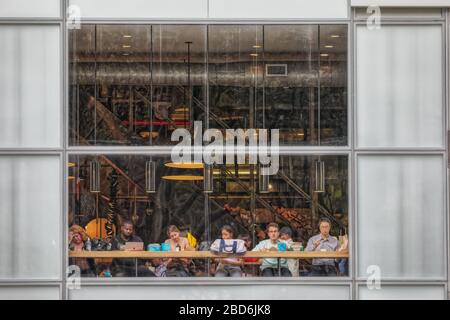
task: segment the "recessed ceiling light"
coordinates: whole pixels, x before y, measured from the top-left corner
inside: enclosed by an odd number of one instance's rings
[[[334,46],[332,45],[326,45],[323,47],[328,48],[334,48]]]
[[[250,56],[255,57],[259,56],[258,55],[257,53],[251,53]]]
[[[127,34],[128,35],[123,35],[124,38],[132,38],[132,36]]]
[[[122,45],[122,48],[131,48],[131,45]]]
[[[319,55],[323,57],[328,57],[329,55],[330,54],[323,53]]]
[[[339,38],[340,36],[341,35],[334,34],[329,37],[334,38]]]
[[[121,55],[125,56],[129,56],[129,53],[124,53]]]
[[[259,49],[257,48],[262,48],[262,46],[260,45],[253,45],[253,48]]]

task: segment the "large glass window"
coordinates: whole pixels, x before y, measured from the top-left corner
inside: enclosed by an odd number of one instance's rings
[[[171,145],[171,133],[179,127],[193,131],[194,121],[201,121],[210,127],[223,130],[227,128],[280,128],[280,144],[298,146],[334,145],[339,146],[347,145],[347,27],[342,25],[135,25],[84,25],[79,29],[70,31],[70,145]]]
[[[221,264],[211,257],[207,259],[195,258],[182,260],[179,265],[173,266],[165,259],[122,259],[119,252],[128,249],[114,244],[115,240],[126,242],[144,242],[140,250],[151,250],[166,243],[172,244],[170,251],[180,245],[180,250],[209,252],[212,242],[223,237],[223,227],[227,226],[231,238],[245,240],[248,252],[270,238],[271,223],[277,223],[279,234],[274,241],[284,240],[292,250],[347,252],[348,204],[348,156],[281,156],[279,172],[264,183],[258,179],[258,171],[255,165],[215,165],[212,171],[213,192],[205,194],[202,164],[183,165],[171,162],[169,156],[111,155],[70,155],[69,160],[69,230],[72,236],[77,233],[82,239],[73,237],[69,247],[71,253],[87,251],[110,251],[117,253],[113,260],[85,259],[81,256],[71,258],[71,264],[79,265],[83,276],[101,276],[107,274],[114,277],[155,276],[179,277],[198,276],[220,276]],[[348,259],[291,259],[292,266],[285,266],[293,276],[348,276]],[[234,258],[238,262],[237,273],[241,276],[264,276],[264,260]],[[314,241],[319,240],[319,223],[326,218],[322,225],[329,228],[330,237],[325,234],[323,247],[312,246]],[[316,274],[320,261],[329,266],[328,273]],[[123,228],[124,224],[133,229],[136,238],[130,237]],[[172,243],[173,232],[182,238]],[[288,262],[281,259],[281,267]],[[270,263],[277,263],[275,258]]]

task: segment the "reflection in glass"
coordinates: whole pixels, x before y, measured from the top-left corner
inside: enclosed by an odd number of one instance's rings
[[[205,36],[205,26],[175,26],[83,25],[82,29],[71,32],[70,47],[71,60],[70,77],[71,88],[70,141],[72,145],[142,145],[171,144],[170,139],[171,132],[177,128],[190,128],[194,119],[203,120],[202,116],[205,108],[206,87]]]
[[[171,145],[171,133],[178,128],[186,128],[192,133],[194,121],[204,121],[203,126],[223,130],[229,128],[261,128],[280,129],[280,144],[293,146],[314,145],[332,145],[339,146],[347,144],[347,27],[339,25],[112,25],[83,25],[81,29],[70,31],[70,145]]]

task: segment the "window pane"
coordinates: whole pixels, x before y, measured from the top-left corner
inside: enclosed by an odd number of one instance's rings
[[[61,64],[60,43],[60,31],[58,26],[6,26],[0,26],[0,41],[2,45],[0,49],[0,94],[2,101],[0,108],[2,115],[0,119],[0,147],[60,147],[61,103],[61,83],[60,68]]]
[[[0,173],[2,177],[0,181],[0,243],[2,243],[2,250],[0,250],[0,279],[58,279],[61,275],[61,240],[60,219],[61,205],[60,158],[56,156],[1,156],[0,161]]]
[[[358,268],[360,277],[367,277],[366,271],[369,266],[374,265],[381,267],[381,278],[404,278],[408,279],[427,278],[444,278],[445,270],[445,217],[444,196],[445,174],[443,166],[443,160],[441,156],[367,156],[358,156],[357,196],[358,234]]]
[[[369,30],[364,26],[357,27],[356,37],[357,44],[356,59],[356,83],[357,141],[358,147],[443,147],[443,141],[443,82],[442,31],[441,26],[383,26],[378,30]]]
[[[182,128],[193,131],[194,121],[202,121],[203,126],[223,130],[230,128],[267,128],[280,129],[280,144],[285,145],[347,145],[347,27],[340,25],[297,25],[293,26],[259,25],[83,25],[81,29],[70,30],[70,145],[172,145],[171,136],[175,129]]]
[[[259,180],[257,165],[215,165],[212,171],[213,181],[213,191],[205,199],[202,164],[191,167],[171,162],[169,156],[113,155],[72,155],[69,164],[69,225],[73,234],[79,234],[71,243],[69,252],[88,250],[91,241],[91,250],[107,251],[112,249],[115,259],[105,263],[80,257],[73,257],[69,263],[80,266],[83,276],[103,275],[105,270],[114,277],[156,276],[177,277],[188,277],[222,276],[222,268],[215,259],[195,258],[179,268],[162,265],[166,260],[143,259],[126,261],[128,266],[122,265],[119,250],[127,248],[114,245],[116,239],[120,242],[144,242],[142,249],[155,248],[166,242],[172,243],[172,235],[177,238],[176,242],[183,250],[209,251],[212,241],[223,237],[222,226],[229,226],[231,239],[245,239],[248,251],[254,249],[256,245],[268,241],[267,226],[275,221],[280,227],[280,239],[297,251],[302,247],[309,251],[336,251],[341,244],[345,254],[348,223],[348,156],[281,156],[279,172],[270,177],[267,185]],[[302,258],[282,262],[293,276],[348,276],[348,258],[339,259],[336,267],[334,259],[324,260],[316,259],[312,261]],[[324,217],[328,218],[331,237],[323,235],[330,245],[311,249],[307,245],[311,238],[319,235],[318,221]],[[262,270],[274,261],[269,259],[264,266],[256,259],[246,259],[243,268],[237,267],[239,276],[253,277],[263,275]],[[126,223],[139,238],[130,238],[122,228],[126,220],[132,221]],[[173,235],[168,230],[169,225],[174,225],[180,230]],[[149,162],[155,165],[155,175],[149,168]],[[320,261],[330,268],[316,267]],[[154,181],[155,188],[151,188],[149,181]],[[318,172],[321,162],[324,170]],[[113,245],[108,248],[108,241]]]
[[[71,58],[70,141],[71,145],[171,145],[171,133],[178,128],[192,129],[194,120],[204,120],[206,101],[206,43],[206,26],[154,25],[113,26],[109,25],[84,25],[80,30],[71,31]]]
[[[264,43],[263,58],[265,65],[264,90],[264,102],[258,104],[257,118],[259,127],[280,129],[280,143],[287,145],[347,145],[347,139],[347,34],[346,26],[324,25],[304,25],[288,26],[264,26]],[[273,67],[284,68],[285,74],[270,72]]]
[[[141,95],[150,94],[151,64],[151,26],[140,26],[84,25],[80,30],[72,31],[70,42],[71,68],[70,78],[71,82],[70,111],[70,142],[74,145],[139,145],[148,143],[148,136],[144,137],[140,136],[140,128],[135,125],[137,121],[147,122],[151,107],[147,97]]]
[[[210,105],[211,127],[220,129],[229,128],[255,128],[255,115],[257,111],[258,100],[261,100],[263,75],[261,58],[262,38],[262,26],[247,25],[239,26],[210,25],[208,29],[209,47],[209,67]]]
[[[154,25],[153,30],[153,70],[152,80],[153,90],[153,124],[150,129],[157,134],[154,139],[154,143],[164,145],[171,144],[171,133],[178,128],[188,129],[192,134],[195,120],[205,122],[207,88],[206,83],[206,26],[192,25]]]

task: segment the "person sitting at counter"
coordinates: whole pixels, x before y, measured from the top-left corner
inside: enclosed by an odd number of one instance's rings
[[[114,276],[119,277],[131,277],[136,276],[142,277],[155,276],[147,267],[146,269],[144,262],[140,259],[115,258],[113,261],[113,272]],[[121,225],[120,232],[116,235],[112,241],[112,250],[125,250],[125,246],[127,242],[143,242],[143,240],[138,236],[134,234],[134,227],[133,223],[129,220],[122,220]]]
[[[243,273],[241,267],[242,263],[242,259],[238,258],[227,258],[225,259],[218,259],[219,262],[215,273],[215,277],[242,277]],[[221,238],[224,240],[229,240],[234,238],[234,233],[232,228],[228,225],[224,225],[221,229]]]
[[[81,251],[90,250],[89,248],[86,248],[86,244],[89,240],[89,238],[85,231],[81,226],[77,225],[72,225],[69,229],[69,250],[77,252]],[[95,276],[95,271],[94,273],[95,268],[93,259],[79,258],[69,258],[69,265],[77,265],[80,269],[80,273],[82,276],[91,277]]]
[[[337,238],[330,235],[331,221],[327,218],[321,218],[319,222],[319,229],[320,233],[310,238],[306,247],[304,251],[339,251],[339,242]],[[313,259],[312,262],[311,276],[336,276],[337,274],[334,259],[327,259],[322,258],[318,259]]]
[[[280,266],[280,274],[278,268],[278,258],[267,258],[263,260],[260,269],[263,277],[274,277],[278,276],[287,277],[291,277],[292,275],[288,268],[287,259],[281,258],[279,262]],[[278,243],[287,243],[280,239],[279,238],[279,227],[277,223],[269,223],[267,227],[267,232],[269,239],[264,240],[258,243],[252,251],[278,251]]]
[[[285,226],[280,229],[280,239],[286,241],[286,242],[289,248],[290,247],[294,244],[292,237],[292,231],[289,227]],[[287,260],[288,268],[293,276],[296,277],[300,276],[299,275],[299,260],[297,259],[289,259]]]
[[[259,265],[259,260],[261,259],[255,258],[248,258],[243,258],[244,265],[241,267],[244,273],[244,276],[249,277],[253,277],[257,275],[257,273],[256,266]],[[238,239],[240,239],[244,241],[247,251],[251,251],[253,247],[253,244],[252,237],[247,233],[243,234],[238,235]],[[265,232],[263,231],[263,232],[265,236]]]
[[[187,238],[180,236],[180,231],[176,225],[170,225],[167,229],[167,234],[169,238],[164,242],[170,244],[170,251],[177,251],[194,250],[190,246]],[[190,275],[188,267],[191,259],[182,258],[178,259],[174,258],[169,258],[166,263],[167,267],[166,276],[169,277],[189,277]]]

